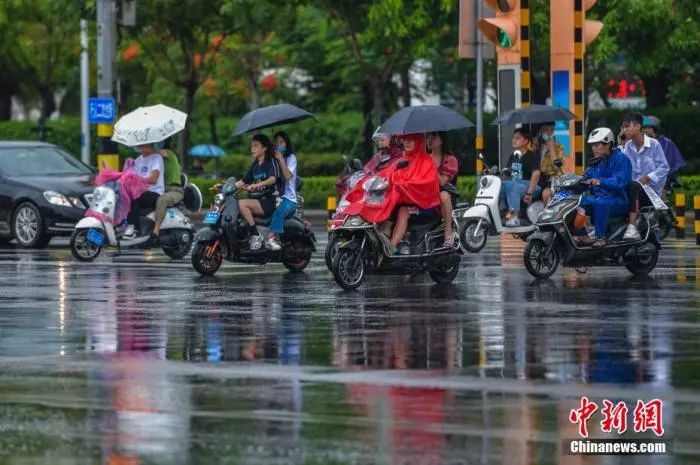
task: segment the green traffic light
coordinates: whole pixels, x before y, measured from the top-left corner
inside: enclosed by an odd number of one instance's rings
[[[498,42],[500,47],[506,48],[510,48],[512,45],[511,39],[503,29],[499,29],[497,35]]]

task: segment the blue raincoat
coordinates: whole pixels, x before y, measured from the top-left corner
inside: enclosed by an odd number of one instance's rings
[[[586,179],[597,179],[601,181],[601,185],[592,187],[592,195],[587,195],[583,197],[580,204],[593,219],[597,237],[605,237],[608,221],[610,215],[621,216],[627,214],[629,210],[626,189],[631,180],[632,165],[630,161],[619,149],[615,148],[610,155],[588,167],[584,174]]]

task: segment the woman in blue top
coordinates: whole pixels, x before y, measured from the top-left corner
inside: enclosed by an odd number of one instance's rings
[[[284,223],[287,218],[293,215],[297,207],[296,181],[297,179],[297,161],[289,135],[284,132],[279,132],[274,135],[274,139],[276,146],[275,157],[279,165],[282,176],[285,180],[277,185],[282,187],[278,188],[281,198],[281,202],[274,211],[270,225],[270,234],[267,239],[266,243],[266,247],[271,250],[281,250],[281,245],[278,236],[284,232]]]

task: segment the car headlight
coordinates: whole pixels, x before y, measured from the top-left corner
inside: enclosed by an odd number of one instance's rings
[[[86,208],[84,203],[77,197],[68,197],[68,200],[72,203],[74,207],[82,209],[84,209]]]
[[[60,206],[69,207],[74,207],[74,204],[65,196],[54,191],[45,191],[43,194],[45,198],[49,203]]]
[[[216,206],[220,206],[223,202],[225,197],[224,194],[218,193],[214,198],[214,203]]]

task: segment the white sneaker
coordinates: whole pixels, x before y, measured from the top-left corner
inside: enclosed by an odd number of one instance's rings
[[[629,224],[627,228],[623,237],[623,241],[637,241],[641,240],[641,237],[635,225],[631,224]]]
[[[128,224],[123,234],[123,237],[127,238],[131,238],[135,237],[136,233],[135,234],[135,229],[134,225]]]
[[[258,235],[255,235],[250,237],[250,250],[259,250],[262,246],[264,241],[262,236]]]
[[[516,227],[520,226],[520,221],[518,217],[517,216],[513,216],[515,217],[512,217],[506,221],[505,226],[510,227]]]
[[[273,237],[273,238],[267,240],[265,244],[265,246],[268,250],[275,251],[281,250],[281,245],[277,240],[277,239]]]

